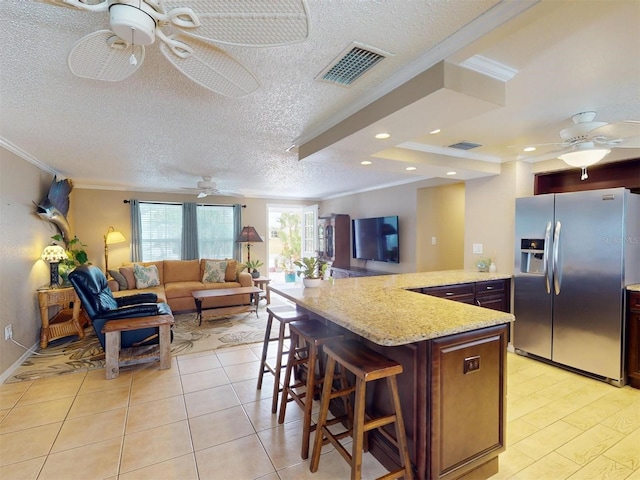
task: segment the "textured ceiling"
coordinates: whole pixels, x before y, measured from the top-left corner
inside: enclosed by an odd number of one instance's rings
[[[153,45],[147,47],[144,63],[134,75],[120,82],[102,82],[74,77],[67,67],[67,54],[77,40],[96,30],[108,28],[107,14],[77,11],[28,0],[0,0],[0,144],[47,169],[72,179],[76,187],[177,192],[189,192],[205,174],[212,176],[219,189],[251,196],[317,199],[428,178],[446,178],[446,171],[455,168],[461,180],[495,174],[501,162],[515,159],[521,152],[512,146],[559,141],[558,131],[570,125],[571,114],[596,109],[600,121],[640,120],[640,1],[547,1],[447,0],[307,0],[311,34],[306,41],[287,46],[258,48],[218,45],[250,69],[260,82],[259,90],[238,100],[213,93],[180,74]],[[501,84],[503,102],[444,94],[430,95],[392,115],[365,118],[362,127],[346,136],[340,136],[300,161],[297,148],[287,151],[289,146],[309,144],[339,122],[347,125],[358,111],[444,59],[455,66],[478,54],[516,70],[514,77]],[[317,75],[354,41],[392,53],[348,88],[316,81]],[[483,145],[459,158],[441,147],[466,140]],[[606,161],[640,157],[638,149],[615,149]],[[390,140],[372,140],[370,133],[383,129],[392,132]],[[438,136],[426,135],[434,125],[444,129]],[[366,168],[359,164],[365,157],[374,163]],[[558,162],[539,162],[556,169]],[[417,167],[410,173],[404,169],[409,165]],[[548,159],[539,155],[532,161]]]

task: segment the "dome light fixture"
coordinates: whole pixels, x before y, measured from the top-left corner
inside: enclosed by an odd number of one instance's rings
[[[581,176],[581,180],[584,180],[588,178],[587,167],[594,165],[604,158],[611,150],[608,148],[596,148],[593,142],[583,142],[576,145],[572,151],[560,155],[557,157],[570,166],[574,167],[581,168],[582,172]]]
[[[385,132],[383,132],[375,135],[375,138],[378,139],[386,139],[390,137],[390,134]]]

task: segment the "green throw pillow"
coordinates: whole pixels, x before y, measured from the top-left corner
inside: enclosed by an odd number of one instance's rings
[[[136,281],[136,288],[139,289],[147,288],[160,285],[158,268],[155,265],[145,266],[134,264],[134,274]]]
[[[225,276],[227,265],[227,261],[206,261],[204,270],[203,279],[202,278],[203,283],[225,283]]]

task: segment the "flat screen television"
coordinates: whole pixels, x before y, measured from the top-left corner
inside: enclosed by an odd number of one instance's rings
[[[352,233],[353,255],[354,259],[359,259],[393,263],[399,263],[399,239],[398,216],[388,216],[384,217],[380,217],[356,219],[352,219]]]

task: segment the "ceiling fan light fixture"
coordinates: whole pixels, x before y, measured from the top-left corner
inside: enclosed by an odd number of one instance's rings
[[[558,158],[562,160],[569,165],[573,167],[584,168],[596,164],[612,151],[607,148],[596,148],[588,147],[586,148],[579,148],[573,151],[559,155]]]
[[[110,26],[112,31],[121,38],[126,41],[136,45],[149,45],[154,43],[155,39],[156,20],[144,9],[151,9],[143,1],[139,8],[133,5],[121,3],[111,5],[110,10]]]

